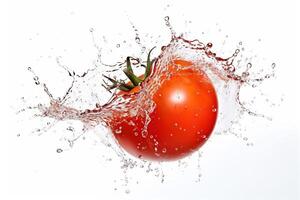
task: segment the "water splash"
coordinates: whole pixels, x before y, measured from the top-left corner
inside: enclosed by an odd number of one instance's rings
[[[88,131],[93,129],[97,126],[105,127],[109,129],[109,125],[115,115],[122,116],[128,115],[137,116],[143,116],[146,120],[144,124],[144,130],[147,130],[147,125],[150,121],[149,114],[155,109],[155,103],[151,100],[153,95],[164,81],[163,75],[168,74],[168,70],[167,66],[175,59],[190,60],[193,64],[193,69],[201,72],[205,72],[213,82],[218,95],[220,107],[218,110],[219,114],[217,125],[214,132],[221,134],[231,133],[238,137],[242,137],[247,144],[252,144],[247,138],[242,136],[238,133],[240,125],[240,120],[244,114],[271,120],[271,118],[257,111],[247,108],[241,98],[241,91],[245,88],[256,88],[265,80],[274,77],[276,64],[274,62],[270,68],[271,72],[263,75],[252,73],[253,68],[251,62],[244,66],[239,66],[235,65],[235,60],[239,55],[241,49],[236,49],[231,56],[225,58],[218,55],[213,51],[213,43],[204,43],[197,39],[191,40],[186,39],[181,35],[177,36],[173,28],[170,23],[168,15],[163,19],[171,34],[171,39],[169,43],[161,48],[161,51],[157,57],[155,64],[155,70],[151,77],[141,85],[141,90],[139,93],[123,98],[122,95],[117,95],[116,91],[112,91],[110,99],[106,103],[102,104],[96,102],[93,107],[78,109],[75,105],[78,100],[77,93],[73,90],[80,90],[80,82],[89,76],[89,80],[94,77],[102,75],[106,73],[112,73],[112,76],[119,77],[121,69],[126,65],[124,61],[118,62],[114,64],[105,64],[102,60],[101,48],[95,43],[94,28],[90,29],[95,47],[98,52],[97,60],[94,67],[80,75],[63,65],[60,58],[57,58],[57,64],[67,72],[72,81],[70,85],[63,96],[56,98],[30,67],[28,69],[33,75],[34,83],[42,88],[49,98],[49,103],[41,103],[30,108],[38,110],[37,117],[44,117],[54,119],[58,121],[76,120],[82,122],[84,126],[80,134],[76,135],[72,140],[68,139],[69,146],[72,147],[77,139],[81,137]],[[128,182],[127,174],[129,169],[138,167],[146,170],[146,173],[152,173],[161,178],[161,183],[166,179],[162,169],[161,162],[157,165],[147,161],[134,159],[129,156],[119,147],[113,137],[110,137],[109,142],[105,144],[120,157],[121,169],[124,170],[123,186],[127,188]],[[141,56],[145,51],[145,46],[141,43],[140,36],[137,29],[132,24],[135,34],[135,42],[141,46],[142,51]],[[140,66],[144,63],[138,58],[132,58],[133,66]],[[197,165],[200,170],[200,161],[201,154],[199,152]],[[177,161],[180,167],[185,167],[184,161]],[[68,126],[67,131],[74,132],[74,127]],[[57,148],[57,154],[65,151],[61,148]],[[200,181],[201,175],[199,171],[198,181]],[[120,44],[117,44],[116,48],[120,48]],[[126,189],[126,193],[131,192]],[[147,134],[146,131],[141,134]]]

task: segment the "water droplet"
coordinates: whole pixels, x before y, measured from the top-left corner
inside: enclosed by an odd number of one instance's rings
[[[210,48],[214,45],[211,43],[207,43],[206,47],[209,48]]]
[[[33,79],[34,80],[36,85],[39,85],[40,84],[39,79],[36,75]]]
[[[214,108],[213,107],[212,112],[216,112],[217,110],[218,109]]]
[[[175,122],[174,125],[176,128],[178,125],[178,123]]]
[[[59,148],[55,151],[58,153],[62,153],[64,151],[60,148]]]
[[[236,49],[234,55],[235,56],[237,56],[239,54],[240,50],[241,49]]]
[[[122,133],[122,129],[119,129],[115,130],[115,133],[118,134]]]
[[[75,130],[72,126],[71,126],[70,126],[65,129],[72,132]]]
[[[120,46],[120,44],[117,44],[116,47],[119,48]]]
[[[140,39],[137,35],[135,38],[136,43],[140,44]]]
[[[242,77],[248,77],[250,75],[249,72],[243,72],[242,75]]]
[[[129,194],[130,192],[129,188],[128,190],[127,188],[125,191],[126,194]]]
[[[167,151],[166,147],[165,149],[164,147],[162,150],[162,153],[166,153]]]
[[[89,30],[90,32],[94,32],[94,28],[90,28]]]
[[[275,69],[276,65],[276,63],[272,63],[272,67],[271,65],[272,69]]]

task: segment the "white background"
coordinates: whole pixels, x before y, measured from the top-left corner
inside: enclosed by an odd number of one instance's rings
[[[295,1],[213,1],[117,1],[113,0],[107,1],[64,1],[60,0],[44,1],[21,1],[11,0],[1,5],[1,22],[1,55],[1,121],[1,129],[0,136],[2,153],[1,160],[1,178],[0,199],[57,199],[147,199],[151,200],[170,199],[210,200],[225,199],[236,199],[293,200],[300,199],[300,170],[299,87],[299,3]],[[125,194],[123,190],[113,191],[114,184],[112,178],[115,174],[113,167],[99,161],[101,153],[97,152],[98,148],[87,142],[81,143],[70,151],[60,154],[55,152],[58,137],[23,135],[21,139],[15,136],[21,131],[16,125],[15,109],[19,108],[17,100],[23,96],[30,97],[30,93],[36,94],[32,85],[32,76],[25,70],[28,65],[41,72],[55,66],[55,56],[63,56],[66,63],[80,70],[80,66],[90,66],[95,55],[89,30],[92,26],[99,35],[104,35],[108,37],[122,33],[118,38],[134,39],[134,34],[130,26],[128,18],[136,25],[141,34],[149,33],[153,35],[169,35],[162,18],[168,14],[176,32],[190,32],[191,37],[201,37],[205,42],[212,41],[217,49],[219,41],[223,41],[228,34],[224,48],[234,49],[240,40],[249,48],[249,53],[266,59],[265,65],[276,62],[277,79],[270,84],[267,89],[270,93],[283,93],[284,100],[274,113],[272,122],[264,121],[249,127],[247,134],[254,142],[254,146],[250,148],[234,136],[214,136],[204,149],[205,153],[201,161],[202,178],[200,183],[195,183],[192,173],[186,172],[166,178],[166,182],[162,185],[154,178],[146,178],[147,174],[137,177],[140,183],[132,186],[130,194]],[[44,79],[55,80],[55,70],[50,70],[52,74],[47,74]],[[57,84],[57,92],[66,89]],[[187,24],[190,19],[193,23]]]

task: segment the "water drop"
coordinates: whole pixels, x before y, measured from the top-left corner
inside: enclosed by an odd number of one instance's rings
[[[276,63],[272,63],[272,67],[271,65],[272,69],[275,69],[276,65]]]
[[[140,44],[140,39],[137,35],[135,38],[136,43]]]
[[[117,134],[118,134],[122,133],[122,130],[120,129],[118,129],[114,132]]]
[[[72,132],[74,132],[75,129],[71,126],[70,126],[65,129]]]
[[[240,50],[241,49],[236,49],[234,55],[235,56],[237,56],[239,54]]]
[[[36,85],[39,85],[40,84],[39,79],[36,75],[33,79],[34,80]]]
[[[55,151],[58,153],[62,153],[64,151],[60,148],[59,148]]]
[[[128,190],[127,188],[125,191],[126,194],[129,194],[130,192],[129,188]]]
[[[244,78],[249,76],[249,72],[243,72],[242,74],[242,78],[243,76]]]
[[[207,43],[206,47],[209,48],[210,48],[214,45],[211,43]]]

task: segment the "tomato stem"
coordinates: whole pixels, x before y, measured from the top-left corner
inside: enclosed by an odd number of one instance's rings
[[[133,74],[133,71],[131,65],[130,57],[127,57],[126,60],[126,67],[128,71],[129,72]]]
[[[125,73],[125,74],[130,80],[134,86],[137,86],[143,81],[140,79],[133,73],[127,68],[122,71]]]
[[[102,76],[109,80],[112,84],[112,85],[107,84],[104,80],[105,85],[102,85],[109,91],[113,89],[118,88],[119,90],[126,91],[126,92],[131,90],[135,87],[139,85],[148,77],[149,77],[152,71],[152,66],[155,60],[156,59],[152,59],[151,61],[151,53],[154,49],[156,47],[153,47],[149,52],[147,58],[147,62],[146,66],[142,64],[141,65],[145,67],[145,69],[144,78],[142,79],[136,76],[133,71],[131,63],[131,57],[127,57],[126,60],[126,67],[123,71],[126,76],[128,77],[131,82],[131,84],[127,84],[122,81],[119,81],[105,75]]]
[[[145,74],[145,80],[151,73],[152,69],[152,65],[154,61],[154,59],[152,60],[150,59],[151,53],[154,49],[156,47],[154,47],[149,51],[147,59],[147,64]]]
[[[109,85],[105,82],[104,82],[106,86],[102,85],[109,91],[115,88],[119,88],[121,90],[125,91],[129,91],[135,87],[133,85],[129,85],[124,83],[120,81],[118,81],[112,78],[105,75],[102,76],[109,80],[112,84],[113,85]]]

